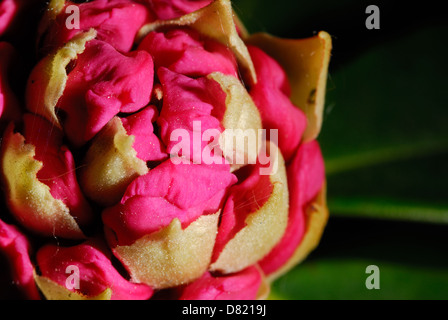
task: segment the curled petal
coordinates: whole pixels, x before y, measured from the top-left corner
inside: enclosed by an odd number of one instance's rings
[[[214,39],[228,47],[233,51],[240,66],[244,77],[248,83],[252,84],[257,82],[257,78],[253,64],[246,46],[239,36],[234,20],[231,4],[229,0],[215,0],[207,6],[198,10],[175,19],[167,20],[159,20],[144,26],[139,32],[137,38],[139,42],[150,32],[162,27],[171,26],[187,26],[198,31],[201,34],[209,38]]]
[[[308,121],[307,127],[303,138],[304,142],[309,142],[317,137],[321,129],[326,88],[327,77],[331,48],[331,38],[329,34],[322,31],[315,36],[310,38],[297,40],[289,39],[281,39],[262,33],[253,35],[246,39],[245,41],[262,49],[277,61],[287,73],[292,88],[291,99],[294,104],[304,111],[307,117]]]
[[[232,187],[224,207],[213,256],[213,261],[210,267],[210,271],[218,271],[224,273],[236,272],[256,263],[271,251],[284,234],[288,221],[288,203],[289,199],[286,172],[283,158],[274,143],[270,143],[269,148],[271,174],[262,174],[262,168],[261,164],[242,168],[249,171],[246,178],[240,183]]]
[[[68,148],[62,142],[63,136],[61,131],[57,128],[51,125],[46,119],[30,114],[24,114],[24,133],[25,141],[35,147],[35,154],[34,159],[41,162],[43,166],[37,173],[37,177],[39,181],[45,184],[50,188],[50,192],[53,197],[62,201],[68,208],[71,214],[76,220],[79,225],[84,226],[91,222],[92,210],[84,197],[77,180],[76,171],[76,165],[72,154]]]
[[[236,179],[229,171],[229,165],[202,165],[180,163],[175,165],[171,160],[167,160],[146,174],[137,178],[129,185],[121,202],[103,212],[103,220],[108,241],[118,259],[125,265],[135,281],[143,282],[156,288],[163,288],[187,283],[201,276],[208,268],[216,234],[220,208],[228,188]]]
[[[139,239],[131,245],[127,246],[117,246],[113,248],[114,254],[119,258],[129,271],[134,281],[144,283],[152,287],[161,289],[181,285],[192,281],[200,277],[207,269],[210,262],[211,256],[216,235],[219,216],[219,213],[202,216],[190,224],[184,229],[182,229],[180,220],[176,218],[166,227],[157,232],[152,233]]]
[[[153,290],[146,285],[133,283],[122,277],[112,264],[110,259],[110,255],[103,247],[102,242],[88,241],[76,246],[68,247],[62,247],[50,244],[43,247],[37,252],[37,262],[41,275],[36,275],[36,280],[40,288],[47,299],[54,299],[66,296],[78,299],[83,298],[110,299],[114,300],[135,299],[148,299],[152,296]],[[70,278],[71,274],[79,279]]]
[[[25,143],[25,139],[21,134],[13,132],[13,127],[11,124],[6,131],[3,140],[1,153],[2,173],[2,180],[5,191],[7,203],[14,216],[19,220],[21,224],[33,231],[49,236],[59,236],[69,238],[83,238],[84,235],[75,219],[70,213],[69,207],[61,200],[56,198],[52,195],[50,187],[38,179],[38,174],[44,164],[34,158],[36,154],[34,145]]]
[[[165,159],[167,156],[160,141],[154,133],[152,123],[155,119],[157,111],[154,107],[148,107],[126,118],[114,117],[95,137],[86,154],[83,165],[80,171],[80,182],[86,195],[101,205],[112,205],[119,202],[127,187],[135,178],[148,172],[147,161],[157,161]]]
[[[123,52],[127,52],[131,50],[136,34],[141,27],[153,19],[145,6],[135,1],[125,0],[98,0],[89,2],[79,3],[61,0],[51,1],[44,17],[41,22],[39,33],[45,37],[41,41],[44,51],[48,51],[52,49],[57,48],[71,40],[77,34],[88,31],[92,28],[96,30],[97,34],[97,39],[109,43],[119,51]],[[79,25],[72,26],[74,10],[79,14]]]
[[[133,149],[136,150],[138,158],[144,161],[158,161],[166,159],[167,155],[161,142],[154,131],[153,123],[156,122],[158,115],[157,109],[153,106],[149,106],[136,113],[121,119],[123,126],[126,130],[127,134],[135,137],[135,140],[133,144]]]
[[[128,187],[120,203],[103,211],[103,221],[106,227],[113,231],[113,237],[109,237],[109,242],[113,245],[128,245],[148,234],[158,231],[162,228],[167,227],[176,217],[180,221],[183,227],[187,226],[201,215],[215,213],[221,208],[223,200],[229,186],[236,182],[236,177],[230,173],[228,165],[182,163],[174,164],[172,160],[167,160],[145,174],[135,179]]]
[[[11,266],[12,277],[13,281],[21,290],[28,299],[39,299],[40,297],[34,282],[33,273],[34,268],[30,259],[30,245],[28,240],[17,227],[7,224],[0,219],[0,252],[5,255]]]
[[[71,39],[66,45],[59,49],[54,53],[43,58],[33,69],[31,73],[27,84],[26,103],[27,109],[36,114],[41,115],[54,124],[62,128],[55,110],[57,104],[64,91],[68,78],[66,68],[70,62],[85,50],[86,43],[96,37],[96,32],[92,29],[87,32],[80,34]]]
[[[260,115],[257,108],[245,88],[239,80],[233,77],[217,72],[208,75],[208,79],[212,79],[218,83],[221,89],[226,95],[224,103],[222,103],[214,110],[214,114],[218,117],[224,130],[219,139],[219,144],[224,156],[231,164],[232,170],[237,169],[249,163],[254,164],[256,163],[258,153],[261,147],[261,131],[262,127]],[[207,87],[212,88],[212,86]]]
[[[318,143],[314,141],[301,145],[287,169],[290,197],[289,222],[285,233],[280,241],[266,257],[260,262],[260,266],[270,278],[274,278],[288,270],[306,256],[317,244],[327,220],[328,214],[325,203],[324,174],[324,164]]]
[[[184,15],[200,9],[210,4],[211,0],[173,0],[169,1],[163,0],[140,0],[145,3],[146,3],[149,8],[155,15],[157,19],[164,20],[172,19],[180,17]]]
[[[208,272],[205,273],[201,278],[182,288],[179,300],[253,300],[259,297],[260,292],[264,296],[263,277],[259,269],[255,266],[251,266],[237,273],[219,276],[215,276]]]
[[[206,76],[213,72],[220,72],[238,77],[237,65],[232,51],[222,44],[214,40],[203,36],[194,29],[182,28],[161,32],[153,31],[148,34],[139,45],[139,49],[148,51],[154,59],[155,71],[161,67],[165,67],[173,71],[187,76],[194,77]]]
[[[11,24],[18,10],[18,5],[16,0],[5,0],[0,3],[0,35],[2,35],[8,28]]]
[[[77,146],[82,145],[96,134],[116,115],[120,112],[132,113],[139,110],[148,104],[151,95],[153,80],[153,65],[151,56],[145,51],[134,51],[128,54],[122,54],[110,45],[102,41],[92,40],[86,44],[86,50],[76,59],[76,65],[68,75],[67,83],[64,93],[56,106],[65,111],[66,115],[63,125],[67,136]]]
[[[172,72],[164,68],[159,68],[159,77],[164,89],[164,103],[158,122],[161,129],[161,136],[169,153],[185,157],[196,163],[203,162],[230,163],[233,171],[248,163],[255,163],[261,144],[261,120],[258,110],[244,87],[237,78],[217,72],[211,73],[206,77],[194,79]],[[214,155],[208,156],[206,152],[209,148]],[[215,132],[210,136],[206,136],[210,132]]]
[[[182,156],[196,163],[201,163],[203,150],[209,143],[209,139],[203,139],[205,131],[214,131],[216,136],[223,130],[220,121],[213,115],[216,102],[225,110],[224,104],[218,102],[225,102],[225,94],[219,87],[216,82],[205,78],[194,79],[171,71],[163,67],[159,69],[158,75],[161,82],[164,94],[163,105],[159,118],[157,120],[160,130],[161,139],[167,147],[167,152],[173,155]],[[207,86],[214,85],[212,88],[213,94],[211,94]]]
[[[289,82],[285,72],[277,62],[257,47],[252,46],[248,46],[258,77],[258,82],[250,88],[250,93],[260,112],[263,124],[263,128],[267,130],[276,129],[278,133],[278,145],[287,163],[290,160],[300,143],[307,124],[306,116],[302,111],[292,104],[289,98],[290,92]],[[266,137],[270,140],[270,134]]]

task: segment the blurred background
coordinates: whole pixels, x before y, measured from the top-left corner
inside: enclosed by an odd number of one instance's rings
[[[319,247],[303,263],[274,283],[270,299],[448,299],[448,114],[447,91],[448,19],[439,5],[427,0],[424,4],[401,1],[320,0],[280,1],[232,0],[235,10],[250,32],[267,32],[283,38],[306,38],[324,29],[332,36],[333,48],[329,72],[323,129],[319,137],[326,164],[330,218]],[[365,25],[367,17],[366,6],[377,5],[380,11],[380,30],[368,30]],[[366,268],[370,265],[378,265],[380,289],[366,289]]]

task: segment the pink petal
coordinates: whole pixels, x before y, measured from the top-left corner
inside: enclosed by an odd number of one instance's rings
[[[45,184],[50,188],[50,192],[55,199],[62,200],[69,209],[72,216],[75,217],[80,225],[86,225],[92,219],[92,211],[87,201],[82,193],[76,178],[76,165],[72,154],[68,148],[62,144],[63,135],[61,131],[46,120],[38,116],[27,113],[24,117],[24,136],[27,143],[32,143],[35,147],[35,159],[42,162],[43,166],[39,171],[37,175],[38,180]]]
[[[225,94],[216,82],[205,78],[193,79],[173,72],[163,67],[159,69],[158,75],[163,88],[164,95],[162,111],[157,121],[160,128],[160,134],[163,142],[167,147],[167,153],[185,156],[196,163],[202,162],[202,152],[206,146],[210,144],[210,140],[202,141],[203,133],[207,130],[214,130],[218,134],[223,131],[220,121],[216,116],[221,115],[225,109]],[[188,137],[183,137],[176,139],[175,133],[181,131],[188,134]],[[174,148],[179,146],[180,143],[183,151],[179,152]]]
[[[13,282],[18,286],[28,299],[39,299],[40,297],[34,281],[33,272],[34,268],[30,259],[29,252],[30,254],[30,245],[28,239],[15,226],[7,224],[0,219],[0,253],[3,253],[6,257],[10,264],[11,268]]]
[[[221,276],[214,276],[208,272],[207,272],[199,279],[188,285],[181,290],[180,300],[255,300],[261,284],[262,278],[260,273],[256,267],[252,266],[245,269],[237,273]]]
[[[170,160],[166,160],[147,174],[139,177],[129,185],[120,203],[113,207],[106,209],[103,213],[103,223],[115,233],[116,239],[109,238],[110,243],[116,243],[120,245],[127,245],[144,236],[169,225],[174,218],[178,218],[184,227],[202,215],[215,213],[221,208],[223,200],[229,186],[236,182],[235,176],[229,172],[229,165],[212,165],[185,163],[175,164]]]
[[[79,292],[89,297],[98,295],[108,288],[112,290],[112,300],[124,300],[128,299],[137,300],[144,300],[148,299],[152,296],[153,290],[146,285],[133,283],[122,277],[112,264],[110,259],[111,255],[104,249],[105,247],[102,243],[94,241],[89,241],[69,248],[50,244],[43,247],[37,252],[37,261],[41,274],[62,286],[66,287],[66,282],[71,273],[66,271],[68,266],[76,266],[79,270]]]
[[[300,109],[293,105],[289,98],[290,92],[289,84],[285,73],[278,63],[257,47],[251,46],[247,46],[256,70],[258,82],[250,88],[250,93],[260,112],[262,118],[263,126],[269,133],[269,129],[278,129],[278,139],[279,147],[287,163],[290,160],[300,143],[306,127],[306,116]]]
[[[6,31],[11,24],[13,20],[19,9],[18,4],[16,0],[5,0],[0,3],[0,35],[1,35],[6,32]]]
[[[128,135],[133,135],[135,139],[133,146],[137,153],[137,157],[145,161],[158,161],[166,159],[167,155],[164,149],[165,149],[162,143],[154,132],[153,122],[155,122],[158,116],[158,112],[155,106],[149,106],[134,114],[124,118],[121,118],[123,125]]]
[[[21,114],[19,103],[16,97],[12,91],[9,85],[9,73],[11,70],[13,57],[16,54],[14,48],[9,43],[5,42],[0,42],[0,121],[3,123],[7,123],[10,121],[19,121]]]
[[[86,32],[93,27],[97,32],[97,39],[108,43],[121,52],[127,52],[131,50],[137,33],[142,26],[154,19],[146,7],[136,1],[128,0],[98,0],[90,2],[74,3],[67,0],[64,7],[48,31],[44,43],[44,49],[56,48],[67,42],[79,33]],[[74,12],[66,9],[70,6],[75,6],[79,8],[79,28],[66,28],[66,21],[73,22],[71,18]]]
[[[26,36],[28,41],[32,39],[27,37],[27,36],[31,35],[29,27],[34,25],[37,19],[36,10],[42,9],[41,0],[2,0],[0,3],[0,37],[6,36],[12,39],[15,38],[19,38],[22,42]]]
[[[172,0],[168,1],[164,0],[140,0],[141,2],[146,3],[149,8],[155,15],[158,19],[163,20],[174,19],[197,10],[210,4],[213,0]]]
[[[223,210],[217,236],[212,258],[212,262],[216,261],[226,244],[242,229],[246,226],[245,221],[248,215],[259,210],[269,198],[272,192],[273,188],[269,175],[260,175],[260,165],[247,165],[237,173],[241,182],[231,187]]]
[[[66,87],[63,95],[59,101],[57,107],[65,111],[67,115],[63,121],[67,136],[75,145],[80,146],[90,139],[97,133],[116,115],[120,112],[125,112],[129,113],[137,111],[148,104],[151,96],[153,81],[153,63],[150,55],[143,51],[135,51],[124,55],[115,50],[112,46],[102,41],[93,40],[87,43],[85,51],[77,58],[75,68],[69,73]]]
[[[322,187],[325,176],[324,162],[319,145],[315,140],[300,146],[287,168],[290,198],[289,219],[288,226],[282,239],[274,248],[259,264],[265,273],[269,274],[275,271],[288,261],[299,245],[304,235],[306,223],[305,210],[309,202],[315,198]]]
[[[175,72],[192,77],[196,77],[205,76],[213,72],[219,72],[238,77],[237,65],[235,57],[230,49],[214,40],[201,36],[197,31],[190,29],[174,29],[164,33],[162,32],[152,32],[147,35],[139,46],[139,49],[148,51],[154,59],[156,73],[160,67],[165,67]]]

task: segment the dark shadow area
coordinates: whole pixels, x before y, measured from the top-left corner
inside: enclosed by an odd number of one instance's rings
[[[354,257],[364,259],[379,260],[424,267],[437,268],[448,270],[448,256],[446,252],[446,245],[448,241],[448,226],[398,221],[383,221],[385,220],[331,217],[328,223],[318,248],[307,258],[310,262],[316,259]]]

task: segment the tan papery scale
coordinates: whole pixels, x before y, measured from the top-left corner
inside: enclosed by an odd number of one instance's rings
[[[8,205],[15,217],[19,220],[21,224],[33,231],[48,236],[53,236],[76,239],[81,239],[85,238],[75,219],[71,216],[69,208],[60,200],[53,197],[50,192],[50,187],[38,180],[37,174],[42,167],[43,163],[35,159],[35,149],[34,145],[25,143],[25,138],[19,133],[13,133],[13,125],[10,125],[2,142],[1,155],[0,155],[2,174],[2,182]]]
[[[303,39],[281,39],[265,33],[260,33],[254,34],[245,39],[246,43],[254,45],[258,47],[264,51],[277,61],[284,69],[291,85],[291,101],[298,107],[304,111],[308,122],[303,138],[304,143],[314,140],[318,135],[321,129],[322,123],[329,63],[332,44],[330,35],[322,30],[316,36]]]
[[[278,169],[269,176],[273,189],[269,197],[258,210],[251,213],[245,219],[245,227],[238,231],[234,237],[230,240],[226,244],[216,260],[210,267],[210,271],[216,271],[227,274],[240,271],[249,266],[255,264],[270,252],[270,251],[282,237],[287,226],[289,209],[289,194],[287,184],[286,170],[283,157],[275,144],[271,143],[267,146],[270,157],[276,162],[270,164]]]
[[[51,0],[48,5],[38,26],[37,39],[36,44],[38,45],[42,37],[48,29],[51,24],[63,10],[65,6],[65,0]]]
[[[201,216],[196,220],[183,229],[178,218],[173,219],[170,225],[156,232],[147,235],[139,239],[132,244],[127,246],[117,246],[112,249],[114,253],[120,260],[129,272],[134,282],[147,284],[155,289],[160,289],[172,287],[188,283],[193,281],[203,275],[209,266],[216,236],[220,211],[214,214]]]
[[[285,264],[279,269],[267,277],[269,281],[273,281],[286,273],[295,266],[303,261],[318,245],[329,217],[329,212],[326,201],[326,183],[324,185],[316,197],[307,207],[305,212],[306,220],[306,227],[305,234],[299,246],[298,246],[293,254]]]
[[[137,157],[137,153],[133,147],[135,137],[132,135],[128,135],[119,117],[114,117],[95,137],[85,156],[82,167],[80,170],[80,184],[85,194],[91,199],[104,206],[110,206],[120,201],[128,185],[138,176],[146,174],[149,170],[145,162]]]
[[[98,295],[90,297],[77,292],[71,291],[65,287],[55,282],[48,278],[38,275],[34,271],[34,279],[38,287],[47,300],[111,300],[112,292],[111,288],[108,288]]]
[[[61,129],[62,128],[55,110],[57,104],[64,91],[68,77],[66,69],[67,65],[85,50],[86,43],[95,38],[97,34],[93,28],[87,32],[79,34],[72,38],[68,43],[51,54],[42,59],[33,69],[28,80],[26,95],[26,105],[28,110],[34,113],[42,116]]]
[[[219,144],[224,155],[231,165],[231,170],[233,171],[249,163],[254,164],[256,163],[257,156],[261,147],[261,134],[262,124],[260,115],[258,110],[252,99],[243,85],[239,80],[232,76],[223,74],[218,72],[214,72],[206,77],[217,82],[226,95],[226,109],[221,123],[225,129],[219,137]]]

